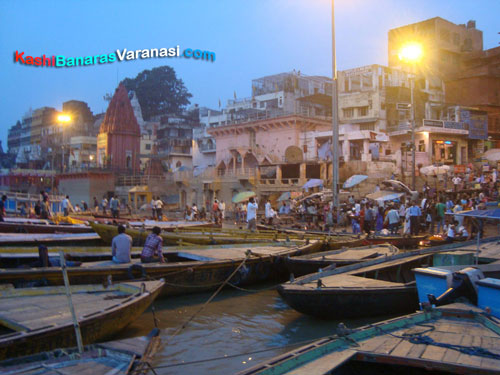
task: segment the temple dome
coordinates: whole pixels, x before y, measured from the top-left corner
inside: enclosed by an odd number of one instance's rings
[[[123,84],[120,84],[116,90],[107,110],[103,121],[100,127],[100,133],[117,134],[127,134],[140,136],[140,128],[134,113],[131,103],[129,99],[127,90]]]

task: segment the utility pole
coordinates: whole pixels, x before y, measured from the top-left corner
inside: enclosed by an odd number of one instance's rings
[[[332,88],[332,194],[333,206],[335,207],[338,217],[339,211],[339,198],[338,194],[339,172],[339,137],[338,114],[338,92],[337,77],[336,56],[335,31],[334,0],[332,0],[331,6],[332,10]]]

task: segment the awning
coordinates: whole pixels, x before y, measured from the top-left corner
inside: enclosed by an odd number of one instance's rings
[[[302,187],[304,189],[315,188],[313,187],[323,186],[323,180],[319,179],[311,179],[305,183]]]
[[[391,191],[380,191],[366,195],[366,198],[373,200],[386,202],[385,201],[399,200],[404,194],[405,193],[399,193]]]
[[[343,187],[344,189],[348,189],[357,185],[368,178],[368,176],[364,175],[354,175],[350,177],[344,182]]]

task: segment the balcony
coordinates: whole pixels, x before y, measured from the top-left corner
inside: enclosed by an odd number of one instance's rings
[[[450,121],[442,120],[437,120],[423,119],[421,124],[415,124],[415,132],[425,132],[434,133],[449,134],[468,135],[469,133],[468,124],[463,122]],[[387,127],[388,135],[391,136],[404,135],[411,132],[411,125],[408,123],[401,123],[397,126],[393,126]]]

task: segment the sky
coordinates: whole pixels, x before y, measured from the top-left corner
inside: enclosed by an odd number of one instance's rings
[[[78,100],[87,102],[94,114],[105,112],[107,104],[102,97],[107,93],[112,93],[121,79],[135,76],[141,71],[164,65],[172,66],[193,96],[190,102],[217,109],[220,101],[224,104],[236,94],[238,98],[251,97],[251,79],[296,69],[307,75],[332,76],[331,0],[188,0],[184,1],[140,0],[74,0],[0,0],[0,81],[3,87],[0,102],[0,139],[6,150],[7,130],[29,110],[47,106],[61,110],[63,101]],[[438,16],[458,24],[476,19],[476,27],[483,31],[484,49],[496,47],[500,42],[500,0],[335,0],[335,22],[337,62],[339,70],[372,64],[387,64],[387,34],[390,29]],[[14,62],[14,51],[24,51],[25,55],[36,56],[46,55],[85,56],[111,53],[125,48],[129,50],[174,47],[179,45],[181,49],[190,48],[216,52],[216,61],[208,62],[179,58],[144,59],[58,69],[23,65]]]

